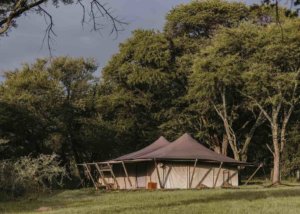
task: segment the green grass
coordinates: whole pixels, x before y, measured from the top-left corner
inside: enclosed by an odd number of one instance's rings
[[[95,191],[91,189],[72,190],[57,192],[49,196],[45,196],[38,198],[30,198],[7,202],[0,202],[0,213],[37,213],[38,207],[51,207],[52,211],[42,213],[60,214],[93,213],[159,213],[163,214],[170,213],[265,213],[282,213],[286,214],[293,213],[300,213],[300,186],[288,186],[273,188],[265,188],[257,186],[250,186],[237,189],[217,189],[195,190],[149,191],[119,191],[107,192]]]

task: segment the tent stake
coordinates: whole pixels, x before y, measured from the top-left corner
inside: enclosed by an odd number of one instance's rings
[[[263,165],[262,163],[260,164],[259,165],[255,171],[254,172],[245,183],[244,185],[247,185],[250,180],[252,180],[252,179],[258,171]]]
[[[223,163],[224,162],[221,162],[218,170],[216,180],[213,187],[215,188],[218,180],[219,176]]]
[[[157,174],[159,181],[160,188],[164,189],[162,188],[164,188],[161,183],[161,180],[158,168],[157,163],[155,158],[154,161]]]
[[[195,160],[194,164],[191,179],[190,177],[189,188],[193,187],[192,186],[193,179],[195,171],[195,170],[198,160],[199,159],[195,159]]]
[[[122,161],[122,165],[126,176],[131,187],[132,187],[132,184],[130,179],[128,175],[128,173],[126,167],[124,163],[124,161]]]
[[[98,188],[94,180],[88,167],[87,164],[83,164],[83,167],[84,165],[86,169],[88,173],[88,174],[91,179],[96,190],[98,189]]]

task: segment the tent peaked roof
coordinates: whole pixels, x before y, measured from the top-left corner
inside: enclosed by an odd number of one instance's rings
[[[189,134],[186,133],[172,143],[169,144],[169,145],[157,150],[147,154],[141,156],[138,158],[161,159],[178,159],[182,160],[197,159],[205,161],[221,162],[237,164],[241,164],[244,162],[240,162],[226,156],[217,153],[207,148],[191,137]]]
[[[141,157],[139,156],[145,155],[149,153],[153,152],[166,146],[169,145],[170,142],[166,140],[163,136],[160,136],[156,141],[144,148],[135,152],[130,153],[122,156],[115,159],[113,159],[117,161],[130,160],[135,159]]]

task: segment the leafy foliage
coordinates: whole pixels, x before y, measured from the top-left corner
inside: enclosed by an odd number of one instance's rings
[[[16,160],[4,160],[0,162],[0,190],[10,193],[16,196],[23,194],[27,192],[45,191],[57,186],[57,185],[62,186],[63,184],[63,179],[67,176],[65,167],[61,165],[56,154],[50,155],[39,155],[36,159],[29,156],[25,156],[20,158]]]
[[[105,160],[136,150],[154,141],[160,135],[164,135],[171,141],[185,132],[189,132],[216,151],[241,160],[272,162],[273,157],[265,143],[280,139],[283,143],[281,154],[285,158],[282,164],[292,171],[297,162],[296,134],[292,134],[293,127],[289,127],[286,121],[287,115],[294,127],[298,117],[290,118],[291,114],[299,108],[298,72],[300,65],[299,20],[283,9],[279,9],[280,23],[273,5],[250,6],[240,3],[212,0],[194,1],[189,4],[178,6],[169,12],[166,18],[166,24],[163,32],[151,30],[135,30],[131,37],[120,45],[119,51],[111,59],[101,72],[100,79],[95,77],[97,66],[92,59],[60,57],[51,60],[39,59],[31,65],[27,64],[14,71],[8,71],[0,88],[0,138],[2,143],[0,145],[1,159],[22,157],[31,154],[33,159],[42,154],[57,154],[69,175],[79,176],[75,163]],[[270,123],[270,115],[280,103],[276,121],[280,134],[274,138],[274,121]],[[288,155],[295,149],[294,155]],[[290,144],[285,151],[285,144]]]

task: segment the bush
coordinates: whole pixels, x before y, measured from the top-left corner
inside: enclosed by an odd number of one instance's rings
[[[41,155],[36,158],[29,156],[22,157],[17,160],[5,160],[0,162],[0,190],[13,195],[14,197],[23,195],[24,193],[33,192],[38,192],[42,191],[51,190],[56,187],[62,186],[63,182],[63,178],[67,176],[65,166],[61,166],[56,154],[51,155]]]

